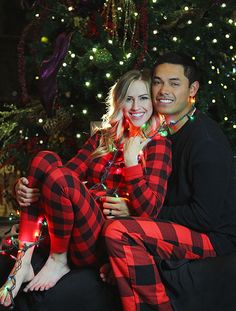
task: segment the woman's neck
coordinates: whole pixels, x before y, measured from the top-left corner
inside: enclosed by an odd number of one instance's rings
[[[130,126],[129,129],[129,137],[137,136],[140,135],[141,130],[140,127],[136,127]]]

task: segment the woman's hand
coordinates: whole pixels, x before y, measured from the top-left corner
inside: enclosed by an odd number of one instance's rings
[[[21,207],[26,207],[30,205],[30,204],[38,201],[40,196],[40,192],[38,188],[32,188],[28,187],[29,182],[27,178],[25,177],[21,177],[18,181],[15,186],[15,189],[16,199],[18,203]]]
[[[147,139],[142,138],[139,136],[133,136],[135,137],[131,137],[125,140],[123,149],[125,166],[127,167],[137,165],[138,163],[138,156],[142,150],[147,144],[150,141]]]
[[[130,214],[128,204],[127,205],[128,200],[127,198],[119,197],[118,197],[105,196],[101,198],[101,200],[103,203],[103,212],[107,219],[111,219],[112,218],[115,216],[123,217],[131,215]]]

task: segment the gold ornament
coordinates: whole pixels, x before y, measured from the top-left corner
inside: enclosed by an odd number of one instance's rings
[[[69,112],[64,110],[65,109],[60,109],[56,112],[56,116],[55,117],[46,119],[46,120],[43,126],[44,131],[49,135],[54,135],[59,132],[61,132],[61,131],[69,126],[72,120],[71,121],[71,116]]]
[[[102,16],[104,17],[105,21],[104,25],[106,30],[111,34],[112,39],[120,39],[124,48],[127,39],[130,35],[130,42],[132,42],[135,36],[136,32],[137,25],[138,19],[138,15],[135,4],[133,0],[125,0],[121,1],[115,0],[107,0],[104,5],[104,10],[103,8]]]

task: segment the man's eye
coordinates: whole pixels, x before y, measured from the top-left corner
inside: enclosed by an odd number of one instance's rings
[[[153,85],[159,85],[161,82],[159,80],[155,80],[151,83],[153,83]]]

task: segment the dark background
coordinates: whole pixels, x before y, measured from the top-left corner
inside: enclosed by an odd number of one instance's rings
[[[5,101],[9,101],[13,100],[17,97],[18,89],[18,79],[17,56],[17,45],[19,41],[21,32],[26,24],[26,10],[24,10],[23,1],[17,0],[1,0],[0,3],[0,74],[0,106]]]

